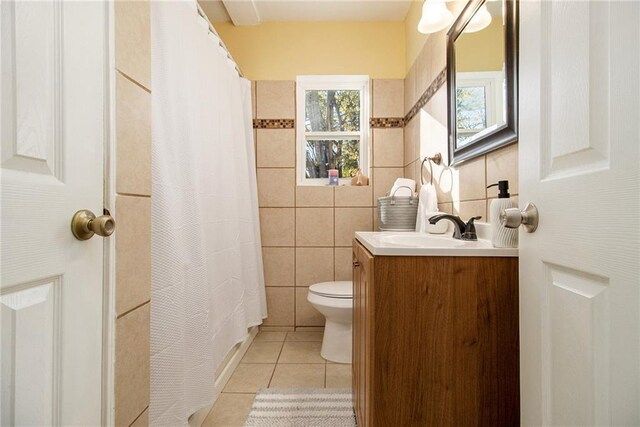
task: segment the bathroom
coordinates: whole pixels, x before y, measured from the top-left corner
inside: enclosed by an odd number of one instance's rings
[[[0,33],[2,167],[0,183],[1,425],[227,426],[564,425],[640,425],[640,28],[640,3],[619,1],[537,0],[131,0],[10,2],[1,3]]]

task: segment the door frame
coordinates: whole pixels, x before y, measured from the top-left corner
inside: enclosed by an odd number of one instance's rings
[[[104,53],[105,57],[104,84],[105,93],[104,100],[104,146],[103,199],[104,207],[114,215],[116,211],[115,175],[116,167],[116,126],[115,37],[115,1],[107,1],[103,3],[106,18],[104,24],[105,46]],[[113,238],[103,239],[103,326],[102,396],[102,424],[108,426],[115,426],[115,374],[116,298],[115,268],[116,254],[115,233]]]

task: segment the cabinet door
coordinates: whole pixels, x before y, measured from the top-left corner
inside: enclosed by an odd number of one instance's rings
[[[358,296],[354,306],[356,313],[354,317],[354,330],[358,331],[356,335],[358,352],[353,361],[357,360],[354,370],[357,374],[356,385],[356,396],[357,402],[356,411],[359,426],[369,426],[373,424],[372,415],[373,409],[371,405],[372,379],[373,322],[372,302],[373,294],[373,257],[358,243],[356,256],[357,262],[354,273],[354,277],[358,276],[355,290]]]
[[[371,397],[373,390],[372,378],[373,378],[372,364],[373,356],[373,314],[374,307],[372,302],[373,296],[373,257],[361,245],[359,258],[360,260],[360,277],[362,300],[361,304],[362,312],[363,337],[361,338],[363,347],[362,373],[364,378],[361,381],[362,390],[364,426],[373,426],[373,421],[372,416],[373,410]]]
[[[352,390],[354,409],[360,426],[362,420],[360,396],[360,382],[361,378],[360,371],[362,353],[361,340],[361,327],[360,320],[361,312],[360,303],[361,299],[360,290],[360,271],[358,257],[358,245],[354,239],[352,256],[353,264],[353,323],[352,368]]]

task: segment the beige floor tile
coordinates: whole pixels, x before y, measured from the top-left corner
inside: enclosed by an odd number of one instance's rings
[[[252,406],[255,396],[254,394],[222,393],[219,397],[214,406],[201,426],[205,427],[230,427],[243,426]]]
[[[264,331],[260,331],[254,339],[254,342],[280,342],[284,341],[286,336],[287,332],[278,332]]]
[[[325,373],[325,364],[278,364],[276,368],[269,387],[272,388],[301,388],[324,387]]]
[[[270,326],[266,325],[266,327],[264,324],[260,326],[260,331],[263,332],[285,332],[294,331],[296,327],[290,326]]]
[[[310,332],[324,332],[325,328],[324,326],[299,326],[294,329],[295,330],[289,331],[291,332],[295,331]]]
[[[283,344],[282,342],[254,342],[249,348],[241,362],[242,363],[276,363]]]
[[[224,389],[223,392],[251,393],[255,393],[258,389],[268,387],[270,381],[276,364],[252,364],[244,363],[238,365]]]
[[[286,341],[284,344],[278,363],[282,364],[313,363],[323,363],[326,361],[320,356],[321,342],[298,342]]]
[[[351,364],[327,364],[326,371],[326,388],[352,388],[352,368]]]
[[[322,341],[324,332],[322,331],[298,331],[294,332],[288,332],[285,341],[301,341],[320,342]]]

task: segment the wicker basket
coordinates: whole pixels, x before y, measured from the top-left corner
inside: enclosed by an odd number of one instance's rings
[[[409,187],[403,186],[395,190],[394,193],[388,196],[378,198],[378,222],[380,230],[385,231],[415,231],[418,204],[418,197],[398,196],[394,194],[401,188],[406,188],[413,192]]]

